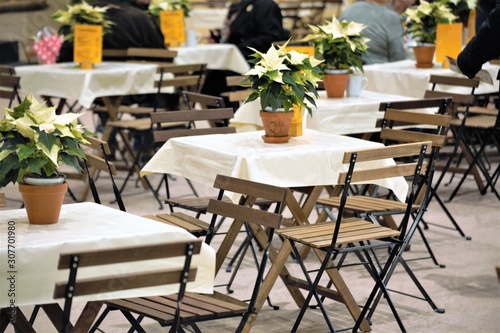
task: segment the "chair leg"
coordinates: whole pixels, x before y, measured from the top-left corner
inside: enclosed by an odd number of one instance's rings
[[[96,321],[88,333],[92,333],[96,332],[99,328],[98,328],[104,320],[107,315],[110,311],[110,307],[106,306],[103,312]]]
[[[133,327],[138,333],[146,333],[146,332],[139,323],[132,315],[130,312],[126,311],[120,310],[122,313]]]
[[[331,333],[336,332],[329,318],[318,294],[317,295],[316,289],[325,270],[327,265],[332,257],[332,253],[326,253],[323,261],[317,273],[314,283],[311,279],[305,266],[301,258],[300,252],[297,249],[293,241],[292,243],[292,249],[295,254],[306,279],[310,287],[310,290],[306,298],[297,318],[291,331],[291,333],[295,333],[297,330],[308,306],[313,296],[314,296],[319,306],[326,323]]]

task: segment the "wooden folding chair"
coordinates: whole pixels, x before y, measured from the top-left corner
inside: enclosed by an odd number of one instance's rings
[[[11,108],[12,104],[15,99],[20,103],[20,98],[18,92],[19,87],[20,77],[10,74],[5,75],[0,72],[0,99],[7,99],[7,107]],[[10,73],[10,69],[6,69],[9,73]]]
[[[180,324],[192,326],[195,332],[201,332],[196,323],[233,317],[242,317],[236,332],[240,332],[251,314],[255,311],[255,303],[264,274],[275,229],[279,228],[282,218],[281,214],[277,213],[281,210],[281,204],[285,201],[288,191],[287,189],[219,175],[215,179],[214,187],[220,190],[218,199],[210,199],[208,211],[213,213],[211,223],[212,228],[218,215],[233,219],[233,224],[226,235],[217,252],[216,261],[216,272],[218,272],[243,223],[247,224],[254,232],[265,236],[267,244],[263,252],[250,300],[245,302],[221,293],[215,292],[211,295],[204,294],[186,293],[180,308]],[[140,315],[138,321],[145,317],[155,320],[162,326],[169,326],[174,323],[172,313],[178,299],[176,295],[134,299],[126,299],[106,302],[107,309],[96,323],[90,333],[95,331],[109,311],[117,309],[124,313],[134,313]],[[263,198],[278,203],[275,212],[263,211],[252,207],[256,198]],[[222,200],[225,190],[242,195],[238,204]],[[134,328],[139,332],[145,332],[137,327],[138,323],[135,323]],[[207,235],[206,242],[210,242],[211,236]],[[127,319],[134,318],[130,315]]]
[[[500,151],[499,140],[495,133],[498,126],[498,111],[478,106],[475,90],[479,84],[478,80],[459,77],[454,77],[431,75],[429,82],[432,84],[432,89],[425,92],[425,97],[436,97],[449,96],[453,98],[454,105],[451,109],[453,118],[450,127],[454,140],[453,150],[446,163],[442,168],[442,173],[437,181],[439,185],[447,172],[463,174],[461,179],[450,196],[449,201],[453,199],[469,173],[473,175],[481,194],[486,194],[488,187],[500,200],[500,195],[495,188],[493,179],[489,172],[485,161],[486,157],[484,153],[485,146],[491,143],[496,146],[497,151]],[[470,94],[453,93],[438,91],[444,87],[455,87],[470,88]],[[467,163],[467,167],[460,167],[460,162],[463,156]],[[456,160],[456,167],[451,166]]]
[[[139,48],[128,48],[126,51],[127,61],[132,62],[150,63],[154,63],[160,65],[173,64],[178,52],[173,50],[165,49]]]
[[[114,178],[117,174],[115,163],[108,161],[107,156],[111,153],[107,142],[94,137],[85,137],[89,143],[87,146],[91,148],[94,152],[85,152],[86,160],[84,160],[84,166],[87,177],[87,181],[95,202],[101,204],[94,178],[96,171],[102,171],[109,174],[115,199],[121,211],[126,211],[120,192],[117,187]]]
[[[411,209],[417,194],[416,189],[420,188],[419,184],[422,180],[421,175],[425,173],[424,158],[429,153],[432,146],[431,142],[420,142],[367,149],[345,153],[342,162],[348,165],[348,171],[340,173],[338,182],[344,189],[341,195],[337,215],[334,221],[313,224],[309,225],[284,228],[276,231],[279,236],[291,244],[293,252],[306,278],[307,284],[306,288],[309,292],[293,327],[292,332],[297,330],[312,298],[315,298],[330,331],[335,332],[334,328],[323,305],[323,301],[320,295],[324,297],[333,297],[329,288],[318,286],[325,270],[338,270],[341,264],[334,263],[339,254],[350,253],[355,253],[368,268],[376,283],[373,291],[374,295],[369,298],[352,331],[356,332],[370,306],[373,299],[378,291],[382,291],[400,328],[404,331],[404,326],[392,302],[386,287],[388,280],[386,275],[402,253],[401,248],[405,246],[412,231],[408,223],[411,216]],[[351,184],[358,183],[368,183],[375,180],[405,176],[413,178],[409,191],[404,215],[398,231],[366,220],[362,217],[346,217],[347,204],[351,196],[349,189]],[[297,245],[299,244],[313,249],[322,255],[321,268],[310,271],[306,268]],[[377,168],[357,168],[357,163],[379,160],[415,157],[416,161]],[[392,247],[389,258],[381,271],[375,265],[369,250],[386,247]],[[310,277],[310,272],[317,272],[314,280]]]
[[[151,121],[153,128],[153,133],[155,144],[161,144],[172,138],[183,136],[218,134],[235,133],[235,128],[229,127],[193,127],[189,125],[195,122],[204,121],[217,121],[222,122],[232,118],[234,114],[232,108],[220,108],[216,109],[211,109],[189,110],[175,111],[157,112],[151,114]],[[169,189],[167,175],[164,175],[166,186],[166,203],[168,203],[172,213],[174,206],[196,212],[196,218],[205,213],[209,198],[202,197],[172,198]],[[180,122],[188,125],[177,128],[173,128],[170,124],[179,124]]]
[[[172,307],[172,327],[171,332],[179,332],[180,310],[179,306],[183,300],[187,282],[194,281],[196,274],[196,268],[191,265],[192,256],[200,253],[202,240],[191,240],[189,241],[181,241],[151,245],[131,246],[124,248],[116,249],[83,251],[79,253],[69,253],[60,255],[58,266],[59,270],[69,270],[69,277],[66,282],[56,283],[54,291],[54,299],[65,298],[62,320],[62,328],[60,332],[68,333],[72,331],[72,326],[70,322],[70,316],[73,298],[79,296],[103,293],[103,289],[108,292],[138,288],[143,288],[171,284],[180,284],[177,301]],[[164,258],[173,258],[175,257],[184,257],[184,263],[178,267],[160,268],[152,272],[135,272],[124,274],[105,274],[89,279],[77,279],[77,270],[98,266],[117,264],[125,265],[132,262]]]

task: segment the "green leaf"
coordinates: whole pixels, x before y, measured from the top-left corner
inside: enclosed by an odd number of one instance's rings
[[[19,105],[13,108],[13,112],[14,111],[12,115],[14,119],[22,118],[24,116],[25,112],[25,111],[29,109],[32,103],[26,97]]]
[[[46,131],[41,131],[39,134],[39,142],[42,144],[50,151],[53,145],[56,144],[56,140],[54,136],[45,132]]]
[[[30,146],[24,145],[20,145],[19,148],[17,155],[18,155],[19,161],[23,160],[27,158],[31,155],[36,152],[37,148],[36,147],[32,145]]]
[[[75,168],[76,171],[80,173],[81,171],[82,173],[81,163],[80,165],[79,160],[76,156],[68,155],[70,154],[61,153],[63,154],[59,154],[59,159],[60,157],[61,162],[71,167]]]

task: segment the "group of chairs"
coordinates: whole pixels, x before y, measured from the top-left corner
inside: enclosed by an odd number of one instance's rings
[[[316,300],[330,331],[335,331],[324,306],[325,298],[335,298],[329,287],[320,285],[322,276],[345,267],[346,256],[351,253],[364,265],[374,280],[374,288],[359,313],[353,330],[366,328],[365,318],[371,321],[382,295],[386,300],[401,330],[405,328],[392,301],[388,285],[395,269],[400,264],[417,287],[424,299],[436,312],[443,313],[444,309],[437,307],[403,257],[405,250],[417,230],[422,236],[433,259],[437,264],[421,228],[427,225],[424,214],[433,198],[443,208],[457,231],[465,236],[438,194],[438,188],[448,171],[459,171],[452,166],[460,153],[470,158],[469,167],[463,172],[463,179],[476,167],[486,181],[486,187],[498,196],[495,186],[500,171],[488,169],[485,151],[492,144],[497,151],[499,147],[498,129],[499,121],[498,111],[476,106],[473,93],[478,84],[468,79],[431,76],[432,87],[421,100],[382,103],[380,109],[384,114],[380,135],[385,147],[345,152],[343,159],[347,171],[340,173],[336,194],[319,200],[317,204],[322,210],[317,223],[286,227],[281,227],[287,195],[293,195],[292,190],[218,175],[213,185],[220,193],[215,197],[173,199],[170,194],[167,174],[164,179],[170,214],[160,214],[147,217],[184,228],[210,244],[216,231],[216,222],[219,217],[235,219],[217,252],[216,273],[220,269],[242,225],[253,231],[248,235],[264,232],[267,242],[258,265],[258,270],[250,301],[244,302],[225,294],[202,295],[185,292],[186,283],[194,278],[195,270],[189,263],[200,247],[200,241],[159,245],[153,249],[140,247],[124,249],[109,256],[103,251],[61,255],[59,269],[69,269],[69,281],[56,286],[55,297],[66,298],[61,332],[71,332],[69,316],[73,296],[100,292],[99,285],[126,277],[107,276],[98,281],[78,281],[77,267],[109,264],[170,256],[185,256],[184,265],[171,274],[166,272],[146,277],[127,277],[135,281],[130,288],[170,283],[180,283],[179,294],[107,301],[105,310],[91,331],[96,331],[110,310],[119,310],[136,331],[145,332],[141,325],[142,318],[149,317],[163,326],[171,326],[171,332],[183,332],[182,326],[191,326],[199,333],[198,322],[238,316],[242,318],[236,331],[241,331],[251,315],[260,309],[258,296],[275,230],[281,240],[290,244],[293,254],[306,278],[307,297],[292,330],[297,330],[312,298]],[[137,121],[143,127],[132,127],[126,120],[116,119],[108,122],[108,130],[114,127],[122,131],[150,131],[155,144],[161,144],[174,137],[235,132],[227,124],[233,113],[233,109],[225,108],[221,98],[203,95],[196,91],[183,91],[181,95],[187,109],[175,111],[159,111],[155,105],[152,110],[136,108],[148,116]],[[110,174],[114,193],[120,209],[125,210],[120,190],[115,183],[116,165],[107,159],[109,148],[105,140],[89,137],[89,146],[95,153],[87,152],[86,177],[95,201],[100,203],[94,177],[97,169]],[[409,190],[405,202],[397,201],[392,193],[385,193],[376,187],[359,185],[396,175],[409,178]],[[320,268],[314,270],[315,277],[305,265],[305,256],[299,245],[313,249],[321,259]],[[6,82],[16,88],[0,95],[15,101],[19,80],[11,73],[0,75],[0,87]],[[438,91],[437,86],[445,84],[471,87],[471,94],[463,95]],[[381,168],[358,168],[358,163],[390,158],[396,160],[396,164]],[[439,158],[445,155],[441,150],[450,139],[455,141],[443,168],[436,164]],[[154,84],[160,94],[164,81],[163,74],[173,72],[159,64],[159,80]],[[130,177],[141,162],[142,147],[128,168]],[[242,194],[239,203],[233,203],[223,194],[227,191]],[[259,200],[275,207],[273,211],[260,210]],[[173,211],[175,207],[193,211],[195,216]],[[199,129],[194,124],[202,120],[212,125]],[[202,214],[212,214],[209,224],[199,219]],[[389,256],[381,256],[379,249],[389,249]],[[442,172],[436,181],[433,174],[437,168]],[[415,111],[430,108],[437,110],[432,113]],[[157,198],[158,189],[154,189]]]
[[[256,224],[261,226],[251,229],[255,232],[267,232],[269,247],[275,228],[282,240],[289,241],[293,246],[294,255],[307,277],[309,294],[293,329],[295,332],[312,296],[316,299],[329,325],[329,330],[334,331],[323,306],[324,297],[332,294],[318,285],[323,272],[342,267],[343,259],[347,253],[354,253],[367,268],[375,281],[374,288],[355,326],[362,325],[366,314],[370,319],[383,292],[403,332],[404,327],[391,300],[387,285],[396,265],[402,264],[424,295],[429,304],[438,312],[444,311],[435,306],[403,258],[404,249],[417,227],[427,207],[435,160],[444,141],[443,131],[449,125],[450,117],[440,113],[450,104],[450,99],[429,99],[396,104],[388,103],[382,127],[382,138],[398,144],[371,149],[345,153],[343,161],[348,169],[340,174],[338,183],[343,189],[341,197],[322,198],[319,202],[333,221],[297,226],[279,228],[287,195],[293,195],[291,190],[219,175],[213,186],[220,190],[218,197],[209,199],[205,213],[213,214],[204,236],[207,243],[211,242],[217,217],[223,216],[234,219],[230,231],[218,249],[216,271],[219,271],[236,235],[243,224]],[[172,326],[172,332],[182,332],[178,325],[194,325],[200,321],[238,316],[242,317],[238,331],[242,329],[248,319],[261,305],[256,303],[268,256],[267,247],[260,261],[258,273],[250,302],[240,302],[227,295],[216,293],[212,296],[202,296],[185,292],[182,286],[178,295],[105,302],[107,307],[101,318],[96,323],[94,329],[100,325],[109,311],[119,309],[137,332],[144,332],[140,325],[142,317],[148,317],[165,326]],[[412,178],[408,197],[405,203],[401,203],[390,197],[384,199],[380,198],[353,196],[350,190],[352,183],[363,183],[396,175]],[[309,277],[296,244],[301,244],[326,254],[314,281]],[[401,163],[378,169],[358,170],[357,163],[387,158],[404,159]],[[412,132],[393,128],[403,123],[413,125],[431,124],[436,129],[431,133]],[[378,216],[402,214],[403,218],[397,227],[393,228],[379,224]],[[254,205],[258,197],[276,203],[274,212],[264,211]],[[372,249],[390,248],[390,255],[384,264],[376,265],[381,259]],[[224,191],[244,194],[238,205],[225,199]],[[408,109],[436,107],[441,111],[437,114],[415,113]],[[222,313],[209,312],[215,300],[220,309],[226,301],[232,304],[230,312],[227,307]],[[153,119],[154,126],[168,121],[158,112]],[[171,129],[157,135],[169,135]],[[78,279],[73,287],[78,291]],[[138,314],[139,318],[133,317],[130,313]],[[66,303],[72,299],[66,295]],[[167,111],[164,116],[175,113]],[[358,210],[359,205],[366,209]],[[379,207],[386,207],[382,212]]]

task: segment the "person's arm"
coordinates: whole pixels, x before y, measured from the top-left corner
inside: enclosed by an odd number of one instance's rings
[[[403,27],[400,20],[398,16],[395,16],[393,19],[392,18],[387,26],[388,41],[387,39],[388,47],[388,61],[391,62],[398,61],[406,59],[406,52],[404,48],[403,37],[404,32]]]
[[[469,42],[463,50],[458,56],[457,61],[458,66],[461,72],[470,78],[473,78],[485,62],[500,57],[500,0],[496,0],[496,8],[489,14],[488,18],[477,33]]]

